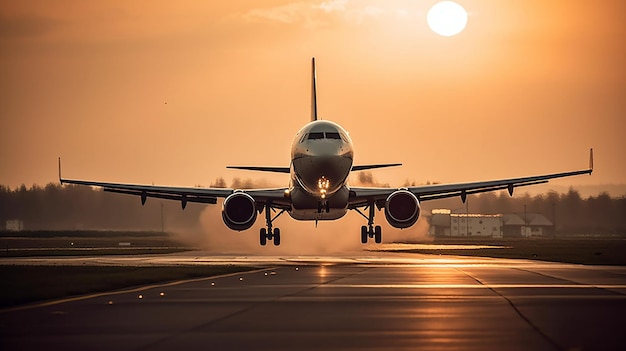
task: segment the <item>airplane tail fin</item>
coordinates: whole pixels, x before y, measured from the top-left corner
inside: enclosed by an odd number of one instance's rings
[[[311,121],[314,121],[318,119],[317,114],[317,107],[316,86],[316,74],[315,59],[313,56],[312,61],[312,76],[311,107]]]

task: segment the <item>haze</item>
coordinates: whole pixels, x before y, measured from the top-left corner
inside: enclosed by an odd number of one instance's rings
[[[578,177],[550,182],[556,186],[612,184],[626,184],[626,121],[626,27],[623,22],[626,5],[623,1],[457,1],[469,12],[468,27],[457,36],[445,38],[430,31],[424,15],[435,1],[240,1],[218,2],[194,1],[0,1],[0,184],[11,186],[57,181],[56,158],[63,156],[65,177],[120,182],[209,186],[216,178],[259,177],[272,184],[285,185],[288,177],[225,170],[226,164],[288,166],[292,136],[309,119],[310,57],[318,58],[318,103],[321,117],[340,123],[350,132],[356,148],[355,164],[402,162],[404,167],[374,172],[378,181],[398,186],[408,180],[419,183],[472,181],[564,171],[587,167],[588,147],[596,151],[596,169],[592,177]]]

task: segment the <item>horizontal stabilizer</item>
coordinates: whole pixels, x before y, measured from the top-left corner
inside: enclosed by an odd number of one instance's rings
[[[288,167],[275,167],[243,166],[228,166],[225,168],[232,169],[246,170],[259,171],[266,172],[285,173],[290,173],[290,168]]]
[[[352,171],[359,171],[372,169],[381,168],[393,167],[397,166],[401,166],[403,164],[397,163],[393,163],[395,164],[385,164],[365,165],[352,166]]]

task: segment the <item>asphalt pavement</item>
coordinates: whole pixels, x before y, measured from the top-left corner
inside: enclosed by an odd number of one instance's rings
[[[84,296],[0,311],[0,350],[392,350],[617,350],[626,348],[626,267],[590,266],[519,260],[378,253],[348,257],[240,257],[206,256],[195,254],[154,256],[154,262],[193,264],[247,264],[266,268],[249,272]],[[104,257],[99,260],[85,258],[88,262],[102,264],[132,264],[132,257]],[[35,264],[32,259],[16,260],[24,264]]]

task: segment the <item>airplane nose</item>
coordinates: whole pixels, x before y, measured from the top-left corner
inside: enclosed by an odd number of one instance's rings
[[[294,167],[302,185],[310,192],[317,193],[323,198],[336,192],[344,183],[350,171],[352,164],[352,158],[335,155],[333,156],[307,156],[294,160]]]
[[[345,150],[344,146],[340,143],[336,143],[322,143],[307,148],[306,151],[309,156],[340,156],[344,154]]]

